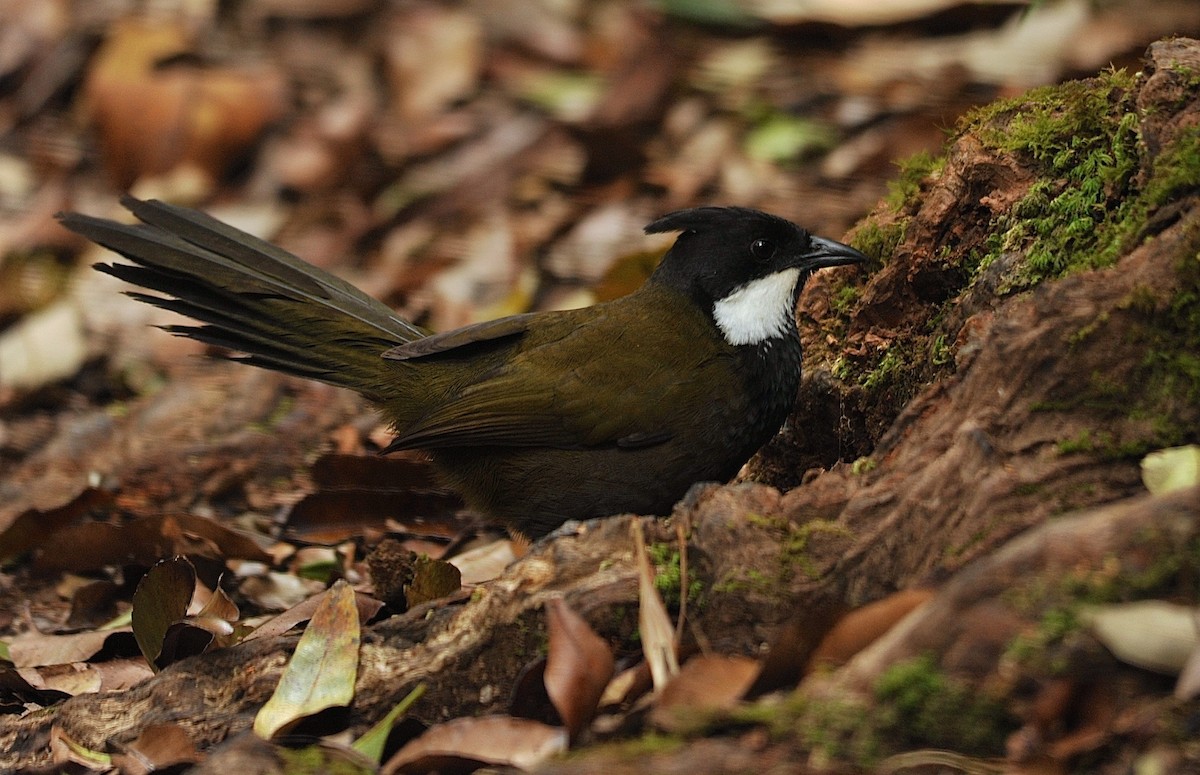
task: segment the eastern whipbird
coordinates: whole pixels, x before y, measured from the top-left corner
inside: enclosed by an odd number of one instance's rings
[[[376,404],[397,433],[388,450],[422,449],[469,504],[528,537],[540,537],[567,521],[628,512],[663,515],[697,481],[726,481],[780,428],[791,408],[801,380],[801,351],[794,311],[798,295],[810,273],[820,268],[862,262],[866,257],[844,244],[812,235],[785,219],[747,208],[703,207],[672,213],[646,226],[647,233],[681,232],[646,284],[626,297],[580,309],[522,314],[433,334],[399,317],[382,303],[294,255],[194,210],[126,197],[123,202],[143,223],[130,225],[74,213],[60,214],[63,225],[135,262],[95,265],[99,270],[163,295],[130,292],[130,296],[196,320],[201,325],[172,325],[168,331],[238,352],[251,364],[352,389]]]

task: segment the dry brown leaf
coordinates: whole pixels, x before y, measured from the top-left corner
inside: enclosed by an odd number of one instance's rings
[[[327,590],[309,597],[262,624],[246,636],[243,640],[252,640],[265,637],[276,637],[309,620],[326,596]],[[360,609],[360,621],[366,621],[371,617],[362,617]],[[361,595],[356,595],[356,600],[361,597],[366,597]]]
[[[135,564],[147,567],[164,558],[179,555],[201,556],[216,559],[239,558],[267,563],[272,558],[250,538],[230,529],[211,519],[189,514],[144,517],[122,526],[101,522],[90,522],[61,529],[46,537],[38,547],[40,551],[34,562],[34,567],[41,572],[92,570],[110,565]]]
[[[161,561],[150,568],[140,581],[133,595],[132,624],[134,634],[140,648],[147,661],[156,671],[173,661],[176,654],[164,652],[168,632],[185,616],[196,588],[196,576],[194,567],[183,556]]]
[[[614,672],[614,656],[608,643],[596,633],[585,620],[570,608],[564,600],[557,598],[546,603],[549,646],[544,678],[547,693],[573,741],[585,729],[596,711],[600,699]]]
[[[193,169],[206,176],[210,184],[220,179],[234,162],[244,155],[263,130],[283,113],[283,83],[277,72],[263,67],[256,69],[204,68],[180,59],[193,53],[188,33],[182,24],[156,19],[128,18],[114,25],[91,65],[84,83],[84,114],[96,130],[110,178],[120,188],[128,188],[138,179],[151,175],[163,175],[177,169]],[[168,67],[161,63],[175,59]]]
[[[919,606],[933,597],[935,591],[927,589],[912,589],[900,591],[881,600],[870,603],[846,614],[824,637],[813,653],[809,661],[808,671],[820,666],[834,666],[842,664],[883,635],[902,619]]]
[[[176,724],[152,724],[144,728],[136,740],[126,745],[122,745],[123,752],[112,755],[113,762],[124,775],[145,775],[178,765],[195,763],[204,760],[204,755],[196,749],[195,745],[184,730]]]
[[[128,652],[136,647],[130,626],[111,630],[91,631],[65,635],[51,635],[30,631],[8,640],[9,654],[16,667],[33,667],[84,662],[106,648],[120,652]],[[123,646],[117,643],[118,639],[125,642]]]
[[[8,558],[37,547],[48,534],[67,526],[91,512],[112,503],[112,493],[92,487],[85,487],[69,500],[56,507],[37,509],[29,509],[16,516],[0,535],[0,559]]]
[[[477,87],[483,60],[483,30],[477,15],[460,8],[425,5],[406,8],[392,15],[383,55],[393,97],[391,101],[397,108],[405,121],[414,124],[430,119],[452,104],[470,95]]]
[[[381,770],[381,775],[395,775],[401,773],[425,773],[471,763],[483,765],[529,769],[550,757],[566,750],[568,737],[565,729],[546,725],[539,722],[505,716],[486,716],[475,718],[460,718],[432,727],[392,756]]]
[[[654,725],[667,730],[683,730],[714,712],[732,708],[743,698],[759,673],[761,663],[748,657],[733,655],[699,655],[687,661],[676,676],[662,690],[656,699],[650,718]]]

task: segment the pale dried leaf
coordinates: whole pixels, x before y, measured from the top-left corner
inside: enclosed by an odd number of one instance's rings
[[[1200,644],[1200,636],[1196,624],[1196,608],[1155,600],[1146,600],[1137,602],[1091,607],[1081,612],[1081,618],[1098,640],[1120,660],[1135,666],[1169,675],[1178,675]]]
[[[10,658],[16,667],[36,667],[48,665],[68,664],[87,660],[104,648],[107,640],[113,637],[129,637],[132,631],[130,627],[122,627],[114,630],[89,631],[65,635],[51,635],[33,631],[26,632],[9,640],[8,645]]]
[[[1141,461],[1142,480],[1148,490],[1157,495],[1200,484],[1200,445],[1187,445],[1185,446],[1163,449],[1147,454]]]
[[[679,671],[673,625],[663,602],[654,584],[655,572],[646,550],[643,524],[635,520],[632,524],[639,581],[639,629],[644,654],[650,666],[655,690],[660,692]]]
[[[0,335],[0,388],[28,390],[71,376],[79,370],[88,354],[80,315],[73,301],[64,298],[37,312],[27,315]]]

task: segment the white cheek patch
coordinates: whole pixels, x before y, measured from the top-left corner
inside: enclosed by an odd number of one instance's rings
[[[714,319],[729,344],[737,346],[758,344],[786,333],[790,327],[789,321],[794,314],[794,292],[800,277],[800,268],[790,268],[748,282],[714,303],[713,312]]]

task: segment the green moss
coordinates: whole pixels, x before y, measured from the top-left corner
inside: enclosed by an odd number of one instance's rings
[[[896,212],[900,212],[919,199],[922,183],[926,178],[939,172],[944,168],[946,161],[945,155],[935,155],[922,151],[897,163],[899,170],[895,179],[889,183],[888,193],[884,201]]]
[[[851,473],[856,476],[859,476],[874,470],[877,466],[877,462],[872,457],[864,456],[856,459],[851,465]]]
[[[667,606],[676,609],[680,606],[682,577],[680,552],[673,543],[653,543],[646,547],[651,560],[656,565],[655,585]],[[688,584],[688,604],[694,611],[704,605],[704,587],[700,579],[693,575]]]
[[[897,218],[891,222],[881,224],[877,218],[871,218],[861,224],[855,231],[850,240],[851,245],[866,255],[870,260],[867,271],[876,271],[888,263],[904,236],[909,222],[909,218]]]
[[[590,757],[601,757],[607,754],[620,760],[639,761],[644,757],[672,753],[684,745],[685,741],[683,737],[675,735],[666,735],[652,731],[638,738],[590,746],[568,754],[568,758],[576,754],[585,753]]]
[[[963,119],[963,130],[973,132],[987,148],[1028,158],[1039,176],[1020,202],[992,222],[985,251],[972,257],[976,268],[985,268],[1003,252],[1022,251],[1025,259],[1001,287],[1001,293],[1018,290],[1075,270],[1109,265],[1119,257],[1123,243],[1122,230],[1113,226],[1122,220],[1139,162],[1138,122],[1132,89],[1134,78],[1123,71],[1111,71],[1098,78],[1035,89],[1025,95],[985,107]]]
[[[880,359],[873,369],[863,374],[859,380],[861,385],[869,390],[874,390],[896,382],[907,359],[902,357],[900,347],[893,345],[884,351]]]
[[[1016,721],[1007,711],[1002,702],[975,687],[946,675],[931,656],[923,656],[895,664],[882,674],[875,685],[875,694],[880,706],[874,712],[876,724],[882,736],[892,741],[902,741],[901,747],[922,746],[945,747],[971,755],[997,755],[1003,752],[1005,739],[1017,726]]]
[[[818,700],[807,699],[803,704],[796,724],[801,743],[812,753],[816,769],[832,769],[831,762],[851,762],[859,767],[870,769],[888,751],[873,723],[873,711],[865,702],[849,699],[829,698]]]
[[[860,295],[861,290],[857,285],[845,284],[835,290],[832,295],[830,301],[831,309],[838,315],[843,317],[847,316],[856,303]]]
[[[816,578],[818,574],[817,568],[808,555],[809,542],[814,535],[821,534],[836,537],[852,537],[852,533],[845,525],[827,520],[813,519],[798,525],[789,522],[787,535],[781,546],[781,559],[785,578],[791,579],[797,570],[810,578]]]
[[[799,700],[793,700],[796,732],[804,746],[812,752],[814,762],[836,769],[832,763],[848,762],[860,768],[871,769],[883,757],[903,749],[921,746],[947,747],[968,754],[995,755],[1002,752],[1005,738],[1016,726],[1016,720],[1009,715],[1000,701],[977,689],[942,672],[932,657],[923,656],[895,664],[882,674],[874,686],[875,704],[840,696],[818,699],[798,695]]]

